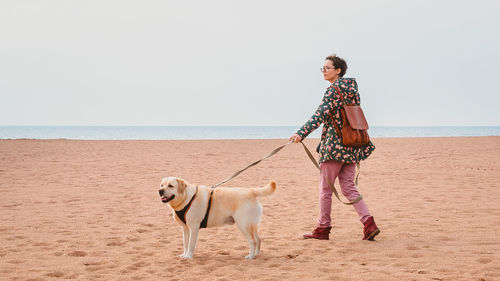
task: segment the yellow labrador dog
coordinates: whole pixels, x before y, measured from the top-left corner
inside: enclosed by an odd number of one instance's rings
[[[163,203],[168,203],[173,210],[173,216],[176,222],[182,227],[183,235],[184,253],[179,257],[186,258],[192,258],[195,248],[200,228],[221,226],[222,225],[235,223],[246,238],[250,246],[250,251],[246,259],[254,259],[256,255],[260,253],[260,248],[261,240],[258,235],[257,230],[262,212],[262,207],[257,198],[259,196],[266,196],[272,194],[276,188],[276,184],[273,180],[266,187],[254,188],[230,188],[220,187],[215,189],[205,186],[199,186],[191,184],[180,178],[172,177],[162,178],[159,194]]]

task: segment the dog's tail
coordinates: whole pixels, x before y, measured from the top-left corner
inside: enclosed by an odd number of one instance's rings
[[[252,188],[252,191],[255,196],[266,196],[270,195],[275,192],[276,187],[276,183],[275,181],[271,181],[268,185],[263,187],[257,188]]]

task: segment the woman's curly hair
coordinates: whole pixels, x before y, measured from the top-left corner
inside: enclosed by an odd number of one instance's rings
[[[337,54],[333,54],[329,56],[324,59],[332,61],[333,65],[336,68],[334,69],[341,68],[341,72],[339,74],[340,77],[343,77],[345,74],[347,70],[347,64],[345,60],[337,56],[335,55]]]

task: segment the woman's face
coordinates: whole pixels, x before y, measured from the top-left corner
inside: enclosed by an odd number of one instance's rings
[[[331,60],[325,60],[324,67],[323,65],[322,72],[325,80],[329,81],[332,83],[339,78],[338,77],[338,76],[341,71],[341,68],[339,68],[335,69]]]

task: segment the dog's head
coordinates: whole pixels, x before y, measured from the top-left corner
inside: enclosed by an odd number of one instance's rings
[[[167,203],[174,199],[176,196],[181,197],[179,195],[183,194],[187,186],[187,183],[183,179],[174,177],[165,177],[167,178],[163,178],[160,185],[159,194],[163,203]]]

